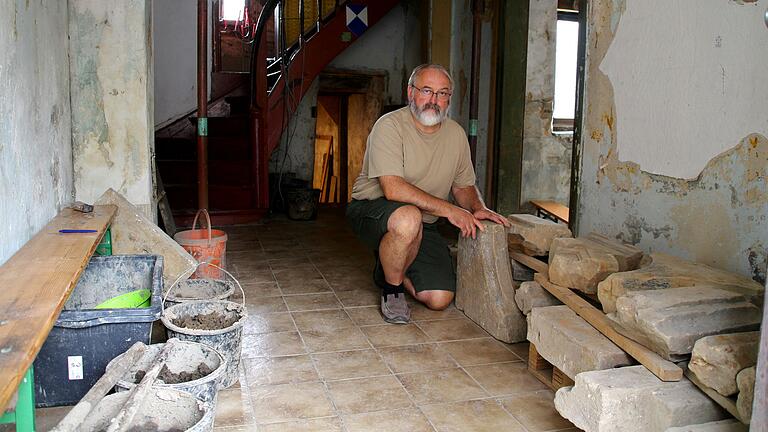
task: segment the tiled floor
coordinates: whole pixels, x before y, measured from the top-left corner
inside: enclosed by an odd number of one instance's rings
[[[295,222],[277,218],[258,225],[225,228],[229,236],[227,255],[228,266],[243,285],[247,307],[250,314],[244,333],[240,384],[219,393],[216,421],[216,431],[511,431],[578,431],[553,409],[553,393],[526,371],[527,344],[506,345],[494,339],[453,307],[438,313],[413,303],[411,325],[389,325],[381,319],[378,309],[379,295],[371,280],[373,254],[359,245],[347,228],[340,213],[323,209],[319,221]],[[67,409],[38,410],[40,430],[48,430]]]

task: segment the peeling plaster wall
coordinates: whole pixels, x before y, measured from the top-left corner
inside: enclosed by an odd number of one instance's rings
[[[124,195],[130,202],[142,209],[147,217],[156,218],[153,202],[153,179],[152,173],[154,145],[153,128],[153,86],[151,36],[151,0],[69,0],[69,20],[72,118],[72,141],[74,164],[74,182],[77,199],[92,203],[108,188],[112,188]]]
[[[553,111],[555,72],[556,30],[557,26],[557,0],[530,0],[529,13],[529,31],[528,36],[526,96],[523,147],[522,184],[521,203],[524,208],[531,208],[527,203],[534,199],[548,199],[568,205],[570,186],[572,135],[568,134],[553,135],[551,127]]]
[[[67,204],[72,200],[73,183],[71,143],[71,127],[67,30],[67,3],[62,1],[40,2],[0,1],[0,70],[0,222],[0,264],[5,262]]]
[[[675,136],[690,123],[683,121],[654,124],[649,117],[696,118],[703,123],[740,124],[742,118],[752,118],[751,107],[765,106],[764,65],[759,72],[755,67],[766,61],[749,47],[724,41],[719,48],[685,52],[685,48],[699,42],[690,39],[704,37],[707,46],[716,40],[721,28],[711,28],[709,37],[693,32],[677,32],[671,35],[659,28],[669,22],[682,23],[692,19],[692,10],[702,22],[718,21],[740,30],[744,38],[758,40],[764,47],[768,38],[768,30],[759,18],[768,4],[765,0],[748,3],[720,2],[713,4],[689,1],[687,7],[671,7],[657,0],[596,0],[590,2],[589,19],[584,133],[581,166],[579,234],[598,231],[641,246],[645,251],[662,251],[750,276],[764,282],[768,240],[768,190],[766,186],[768,172],[768,143],[764,108],[761,120],[752,120],[741,136],[725,141],[716,134],[700,137],[698,141],[678,140],[659,145],[652,137],[662,135]],[[680,106],[663,98],[648,100],[644,96],[653,89],[625,86],[623,81],[653,83],[663,76],[676,82],[689,78],[692,69],[706,76],[713,71],[712,57],[744,59],[736,66],[746,73],[741,82],[727,82],[728,97],[737,99],[728,112],[715,114],[698,108],[696,104]],[[653,152],[652,166],[683,155],[691,159],[675,160],[671,167],[684,178],[688,163],[696,165],[693,155],[708,149],[724,149],[718,154],[709,158],[700,173],[692,180],[648,173],[644,165],[625,157],[629,145]],[[643,43],[652,46],[665,46],[664,51],[675,55],[655,59],[660,75],[650,68],[631,69],[636,55],[629,45],[631,38],[615,38],[623,27],[634,28],[639,19],[644,25]],[[630,122],[640,122],[646,134],[627,136],[619,131]],[[632,13],[641,2],[655,4],[654,16],[638,16]],[[602,72],[608,51],[612,53],[610,75]],[[617,84],[625,94],[619,97],[616,93]],[[625,61],[628,69],[614,69]],[[656,82],[662,88],[666,82]]]
[[[419,25],[415,0],[401,2],[328,65],[329,69],[385,72],[387,76],[384,104],[405,104],[404,89],[411,70],[420,63]],[[295,172],[297,178],[312,181],[314,162],[314,149],[315,119],[311,117],[311,107],[316,106],[319,80],[315,79],[297,108],[289,126],[283,134],[280,145],[273,154],[270,161],[270,172],[279,172],[285,152],[289,134],[293,134],[284,168],[285,172]]]

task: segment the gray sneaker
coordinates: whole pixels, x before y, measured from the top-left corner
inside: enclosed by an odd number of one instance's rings
[[[399,293],[395,294],[382,294],[381,309],[385,321],[395,324],[407,324],[410,320],[410,309],[405,297],[405,293]]]

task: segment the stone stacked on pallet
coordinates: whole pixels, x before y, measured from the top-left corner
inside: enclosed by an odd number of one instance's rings
[[[528,315],[533,308],[537,308],[550,306],[561,305],[562,303],[546,290],[538,283],[534,281],[527,281],[521,283],[515,294],[515,300],[518,307],[523,314]]]
[[[696,341],[692,352],[692,356],[688,366],[689,370],[694,373],[700,382],[716,391],[723,396],[730,396],[739,392],[736,381],[736,377],[739,372],[756,364],[760,335],[760,331],[747,332],[707,336]]]
[[[557,238],[552,241],[549,256],[549,279],[552,283],[591,294],[596,294],[598,284],[613,273],[633,270],[637,269],[640,264],[643,254],[641,250],[633,246],[623,244],[597,233],[591,233],[585,237],[577,238]]]
[[[751,418],[753,405],[754,390],[756,375],[756,367],[753,366],[740,371],[737,375],[736,379],[739,392],[736,406],[740,416],[745,422],[749,422]]]
[[[651,262],[638,270],[614,273],[598,284],[597,294],[605,313],[615,312],[616,299],[631,291],[652,290],[705,285],[739,293],[744,295],[752,302],[757,305],[761,305],[764,292],[764,286],[747,277],[717,269],[703,264],[692,262],[665,254],[655,253],[650,255]]]
[[[511,343],[525,341],[526,325],[525,317],[518,308],[515,301],[515,283],[512,278],[509,262],[506,227],[492,222],[483,221],[485,231],[478,231],[476,239],[464,238],[459,239],[458,268],[458,279],[455,306],[494,337],[504,342]]]
[[[686,379],[676,382],[663,382],[642,366],[630,366],[622,368],[581,373],[576,376],[575,385],[558,390],[555,397],[555,407],[561,415],[585,431],[596,432],[662,432],[672,427],[706,423],[726,418],[727,414],[717,405],[690,382]]]
[[[574,312],[567,306],[534,307],[529,316],[528,339],[534,346],[541,356],[572,379],[582,372],[607,369],[634,364],[634,361],[628,355]]]
[[[618,322],[626,335],[644,345],[666,359],[674,361],[686,359],[692,351],[694,344],[700,338],[712,335],[759,329],[762,316],[761,310],[744,298],[741,294],[705,286],[698,286],[659,290],[630,292],[616,301],[616,313],[609,316]]]
[[[507,216],[512,225],[508,228],[508,243],[510,250],[519,251],[530,256],[543,256],[548,254],[553,239],[558,238],[571,238],[572,234],[566,225],[560,224],[528,214],[514,214]]]

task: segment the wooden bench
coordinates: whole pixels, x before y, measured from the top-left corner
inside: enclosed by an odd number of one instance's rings
[[[550,218],[556,222],[563,222],[568,225],[569,219],[569,208],[566,206],[554,201],[540,200],[530,200],[531,204],[537,209],[537,216]]]
[[[0,268],[0,416],[5,410],[41,348],[86,265],[116,213],[116,206],[95,206],[93,213],[82,213],[69,209],[64,209],[31,239],[4,264]],[[96,230],[91,233],[60,234],[61,229]]]

